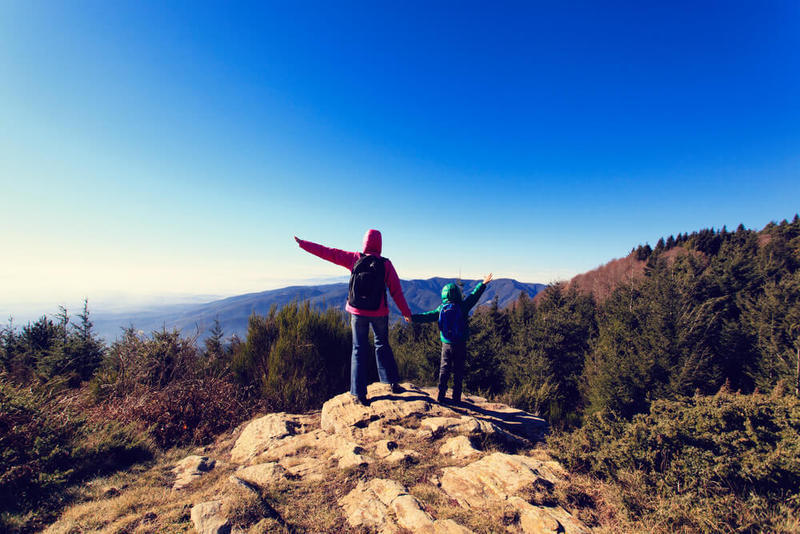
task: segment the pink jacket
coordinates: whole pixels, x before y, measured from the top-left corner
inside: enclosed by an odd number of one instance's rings
[[[346,268],[351,271],[361,255],[356,252],[350,252],[328,247],[308,241],[298,239],[299,247],[321,258]],[[404,297],[398,276],[390,260],[385,259],[385,284],[403,316],[410,316],[411,312]],[[365,233],[363,252],[367,254],[380,255],[382,248],[382,238],[379,231],[370,229]],[[389,311],[384,294],[380,307],[376,310],[362,310],[351,306],[347,302],[346,309],[349,313],[362,316],[378,317],[388,315]]]

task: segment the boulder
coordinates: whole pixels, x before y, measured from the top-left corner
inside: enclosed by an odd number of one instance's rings
[[[359,437],[364,429],[373,421],[380,421],[381,426],[415,415],[428,415],[432,413],[443,413],[444,409],[433,401],[428,394],[412,385],[404,384],[405,389],[402,393],[392,394],[387,384],[371,384],[368,388],[369,407],[356,403],[353,396],[348,393],[341,394],[327,401],[323,406],[320,420],[322,429],[330,434],[337,434],[353,438]]]
[[[474,447],[471,441],[467,436],[461,435],[448,439],[439,449],[440,454],[444,456],[450,456],[459,459],[467,458],[480,453],[480,451]]]
[[[547,468],[542,461],[525,456],[500,453],[493,453],[463,467],[452,467],[444,468],[440,486],[449,496],[457,500],[463,506],[483,508],[489,502],[507,499],[524,488],[532,485],[541,479],[551,485],[560,478]]]
[[[382,460],[388,463],[397,463],[416,459],[420,456],[414,451],[399,449],[397,442],[390,440],[380,440],[375,446],[375,455]]]
[[[207,472],[212,470],[216,464],[215,460],[210,459],[206,456],[190,455],[178,462],[172,471],[176,475],[176,479],[173,485],[173,490],[179,490],[184,488],[192,482],[200,477]]]
[[[231,460],[236,463],[245,463],[268,449],[281,439],[291,435],[306,432],[314,419],[308,416],[280,413],[267,414],[250,422],[244,429],[231,450]]]
[[[231,525],[225,517],[221,516],[222,500],[215,500],[194,505],[191,510],[191,519],[194,525],[197,534],[229,534],[231,530]]]
[[[460,468],[454,467],[444,469],[441,479],[441,488],[451,497],[464,507],[488,509],[501,503],[510,504],[519,514],[519,527],[525,533],[562,532],[566,534],[588,534],[589,529],[560,506],[550,507],[536,506],[514,495],[524,488],[540,483],[549,486],[561,480],[560,471],[553,469],[553,462],[543,461],[525,456],[494,453]]]
[[[235,471],[233,476],[244,481],[259,487],[266,487],[271,484],[284,477],[286,473],[286,469],[276,462],[269,462],[250,466],[241,467]]]
[[[592,532],[583,523],[576,519],[560,506],[548,507],[533,505],[518,497],[513,497],[507,502],[519,512],[519,526],[524,534],[556,533],[575,534],[588,534]]]

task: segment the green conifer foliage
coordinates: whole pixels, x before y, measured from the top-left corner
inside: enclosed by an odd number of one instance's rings
[[[349,381],[351,342],[351,332],[342,313],[332,309],[322,312],[311,307],[308,302],[301,305],[294,303],[279,309],[273,308],[267,316],[252,315],[249,322],[247,339],[240,351],[233,357],[233,372],[240,382],[256,387],[262,396],[277,410],[301,411],[320,407],[323,402],[334,395],[346,391]]]

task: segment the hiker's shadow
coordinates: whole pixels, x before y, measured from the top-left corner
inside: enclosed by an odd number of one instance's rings
[[[518,409],[510,408],[494,410],[476,403],[462,401],[458,403],[450,403],[446,406],[458,414],[475,417],[477,419],[491,423],[511,433],[525,438],[532,441],[538,441],[547,433],[549,426],[546,420]]]
[[[462,401],[458,403],[451,402],[439,403],[429,394],[413,392],[409,396],[408,392],[397,394],[387,393],[373,397],[371,401],[383,400],[408,402],[413,401],[423,401],[435,405],[439,405],[462,416],[469,416],[495,425],[505,431],[533,442],[540,441],[549,430],[549,426],[546,420],[528,413],[524,411],[508,407],[504,409],[492,409],[476,402]]]
[[[419,400],[432,403],[436,403],[431,397],[423,394],[404,395],[402,394],[393,394],[389,393],[375,396],[370,398],[370,402],[373,402],[381,400],[400,401],[415,401]]]

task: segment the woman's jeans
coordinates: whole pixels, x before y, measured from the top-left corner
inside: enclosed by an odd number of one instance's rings
[[[361,316],[352,314],[351,319],[353,346],[351,361],[351,394],[360,397],[365,397],[367,393],[367,359],[370,351],[369,338],[369,329],[371,324],[375,340],[375,354],[378,372],[380,381],[384,383],[397,383],[399,379],[399,373],[389,341],[388,316],[375,317]]]

